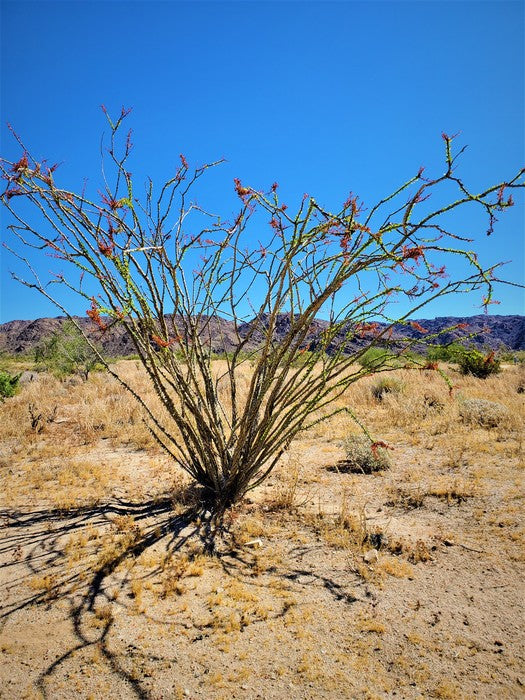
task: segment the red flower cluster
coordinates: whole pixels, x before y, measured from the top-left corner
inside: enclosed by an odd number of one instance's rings
[[[416,321],[411,321],[410,324],[414,329],[424,334],[428,333],[428,330],[423,327]]]
[[[250,188],[243,187],[239,178],[234,178],[235,190],[238,196],[244,201],[245,197],[247,197],[251,192]]]
[[[98,249],[104,256],[109,257],[113,256],[114,252],[114,245],[113,241],[106,242],[103,238],[97,241]]]
[[[375,441],[370,446],[373,454],[376,459],[378,458],[378,449],[381,448],[385,449],[394,450],[394,448],[390,446],[386,443],[383,441]]]
[[[438,363],[433,361],[429,361],[420,369],[425,370],[434,370],[434,371],[438,370]]]
[[[12,172],[19,173],[27,169],[28,169],[29,165],[28,160],[27,153],[24,153],[22,157],[18,162],[14,163],[11,169]]]
[[[166,348],[176,343],[181,343],[183,338],[179,335],[174,338],[170,338],[169,340],[165,340],[157,335],[151,335],[151,340],[156,343],[159,347]]]
[[[424,246],[416,246],[411,248],[407,246],[402,246],[402,252],[403,260],[413,259],[417,262],[420,257],[424,257]]]
[[[363,210],[363,204],[358,204],[358,197],[353,194],[353,192],[350,192],[348,197],[346,201],[344,202],[343,207],[344,210],[351,208],[352,217],[357,217]]]
[[[495,357],[495,353],[494,351],[490,351],[484,359],[484,364],[487,365],[494,364]]]
[[[376,337],[379,331],[379,324],[376,322],[372,322],[370,323],[360,323],[356,324],[355,330],[357,334],[361,337],[365,337],[369,333]]]
[[[100,313],[97,303],[94,297],[92,299],[91,308],[87,310],[86,315],[103,331],[107,330],[107,324],[103,322]]]
[[[123,200],[117,200],[112,197],[108,197],[102,193],[101,197],[103,204],[110,208],[110,209],[114,211],[118,209],[123,207]]]

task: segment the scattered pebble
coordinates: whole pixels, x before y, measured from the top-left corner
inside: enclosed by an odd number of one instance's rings
[[[363,558],[366,563],[370,563],[377,562],[379,557],[377,549],[371,549],[364,554]]]

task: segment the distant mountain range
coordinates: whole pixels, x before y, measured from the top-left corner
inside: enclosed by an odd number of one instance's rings
[[[444,333],[436,342],[443,344],[469,337],[468,343],[478,348],[525,350],[525,316],[517,315],[478,315],[464,318],[450,316],[431,319],[418,319],[417,323],[428,331],[427,336],[447,328],[461,324],[467,324],[463,328]],[[67,321],[66,316],[25,321],[19,320],[11,321],[0,325],[0,351],[17,354],[30,352],[36,346],[55,332]],[[115,326],[102,335],[87,317],[75,317],[76,322],[101,345],[105,354],[110,357],[128,355],[136,352],[130,339],[121,327]],[[218,318],[209,319],[208,330],[214,352],[231,351],[235,346],[237,336],[235,332],[233,322]],[[397,325],[394,330],[393,339],[413,338],[423,340],[424,336],[420,330],[410,325],[403,326]],[[327,326],[329,322],[319,319],[313,323],[305,344],[310,345]],[[275,334],[277,341],[284,336],[289,326],[290,320],[288,315],[283,314],[279,317]],[[255,348],[262,337],[264,321],[259,321],[260,328],[254,333],[248,349]],[[254,321],[238,325],[238,330],[241,337],[248,333]],[[361,347],[366,341],[356,338],[351,347]],[[334,344],[338,342],[336,337]]]

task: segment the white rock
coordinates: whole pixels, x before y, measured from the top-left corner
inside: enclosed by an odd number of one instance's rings
[[[364,554],[363,558],[366,563],[371,563],[376,562],[378,561],[379,555],[377,549],[371,549]]]

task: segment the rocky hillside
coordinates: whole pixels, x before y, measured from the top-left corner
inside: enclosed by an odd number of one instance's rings
[[[519,350],[525,350],[525,316],[513,315],[506,316],[500,315],[489,316],[479,315],[463,318],[450,316],[431,319],[419,319],[418,323],[427,330],[429,335],[459,324],[467,324],[464,328],[448,332],[440,336],[439,343],[446,343],[470,336],[469,343],[480,348]],[[44,339],[56,332],[67,319],[62,317],[23,321],[17,320],[0,325],[0,351],[16,354],[30,352]],[[131,341],[120,327],[115,327],[101,335],[88,318],[75,318],[79,325],[99,343],[108,356],[119,356],[133,354],[135,350]],[[216,352],[231,351],[235,345],[237,336],[232,322],[217,318],[208,320],[208,330],[213,348]],[[393,338],[423,338],[422,332],[411,326],[397,326]],[[326,321],[316,319],[306,343],[315,342],[316,336],[328,325]],[[277,324],[276,339],[283,337],[289,327],[289,317],[283,314]],[[255,348],[262,338],[262,327],[254,332],[249,348]],[[252,323],[244,323],[238,329],[241,338],[251,331]],[[356,340],[356,345],[365,342]]]

